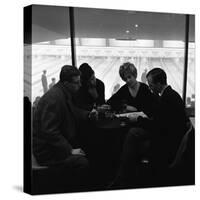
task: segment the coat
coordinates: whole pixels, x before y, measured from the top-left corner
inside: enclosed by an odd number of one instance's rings
[[[179,94],[169,86],[168,86],[160,97],[157,111],[153,120],[149,120],[140,118],[138,120],[138,125],[145,128],[149,129],[152,134],[153,142],[152,147],[153,145],[153,151],[157,157],[165,159],[169,164],[173,160],[183,137],[187,130],[187,126],[188,118],[185,111],[185,107],[183,102]]]
[[[61,162],[71,155],[71,151],[77,144],[76,137],[79,120],[87,119],[88,113],[87,111],[84,111],[74,106],[72,102],[72,97],[69,91],[64,86],[61,82],[59,82],[41,98],[36,109],[35,113],[33,117],[33,153],[40,165],[52,165]]]
[[[83,109],[88,110],[92,110],[94,104],[99,105],[101,105],[105,103],[105,88],[104,84],[101,80],[97,79],[96,80],[96,89],[97,95],[98,95],[96,99],[88,92],[88,88],[83,85],[82,86],[78,92],[77,94],[76,101],[77,106]]]

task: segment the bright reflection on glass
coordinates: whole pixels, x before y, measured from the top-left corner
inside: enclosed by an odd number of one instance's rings
[[[56,83],[59,79],[59,74],[62,66],[66,64],[71,64],[71,45],[69,23],[69,12],[67,7],[42,6],[38,5],[34,5],[32,8],[32,43],[25,48],[29,48],[31,53],[26,55],[24,59],[26,63],[30,63],[32,68],[31,70],[26,70],[24,74],[25,87],[25,91],[29,90],[32,92],[30,100],[31,99],[33,103],[37,97],[41,97],[52,85],[54,77]],[[44,23],[48,21],[50,23]],[[43,72],[46,71],[46,74]]]
[[[186,99],[186,105],[188,113],[190,116],[194,116],[195,114],[195,43],[189,43],[188,61],[187,81]]]
[[[124,84],[119,75],[119,68],[122,63],[127,62],[131,62],[135,64],[138,72],[138,81],[142,81],[142,75],[145,70],[148,71],[155,67],[161,67],[167,72],[168,82],[182,97],[183,89],[184,62],[184,51],[185,45],[184,41],[185,37],[185,15],[180,15],[163,13],[137,12],[122,11],[99,9],[75,8],[74,11],[75,29],[76,33],[75,34],[79,39],[80,45],[76,46],[77,66],[78,67],[84,62],[89,63],[94,70],[97,77],[103,81],[105,85],[105,95],[107,100],[112,95],[116,84],[121,86]],[[194,79],[191,77],[195,75],[192,69],[188,76],[191,82],[188,87],[188,95],[192,94],[194,90]],[[194,58],[194,53],[190,55]],[[113,18],[117,19],[113,22]]]

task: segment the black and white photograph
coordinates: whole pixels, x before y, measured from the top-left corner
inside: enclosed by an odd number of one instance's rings
[[[24,191],[33,194],[64,193],[129,189],[189,185],[195,185],[195,21],[195,15],[184,13],[170,13],[129,10],[103,9],[44,5],[31,5],[24,8],[24,101],[25,105],[24,116],[25,123],[24,142]],[[29,123],[31,129],[25,129]]]
[[[128,0],[121,1],[73,0],[23,0],[17,1],[7,0],[2,3],[1,10],[1,83],[1,168],[0,173],[1,199],[29,199],[36,198],[80,200],[123,199],[129,200],[136,199],[146,199],[165,200],[177,198],[182,200],[191,199],[197,199],[200,187],[199,183],[199,112],[199,47],[200,42],[198,5],[195,0],[178,2],[173,0],[163,1],[154,0],[150,1],[142,0],[138,1]]]

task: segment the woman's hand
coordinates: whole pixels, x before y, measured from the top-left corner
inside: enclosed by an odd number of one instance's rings
[[[128,116],[129,120],[132,122],[137,122],[138,118],[139,117],[148,118],[147,115],[142,112],[136,112],[134,113],[130,113]]]
[[[132,112],[137,111],[137,108],[136,107],[125,104],[124,107],[126,111]]]
[[[90,111],[89,116],[88,116],[90,120],[94,120],[92,121],[97,120],[98,120],[98,111],[96,109],[92,109],[92,111]]]
[[[71,153],[73,154],[71,155],[81,155],[85,156],[86,155],[84,151],[80,148],[76,148],[78,149],[72,149]]]

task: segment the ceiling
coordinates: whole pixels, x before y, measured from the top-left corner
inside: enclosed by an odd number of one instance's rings
[[[74,8],[75,37],[80,38],[102,38],[131,39],[167,40],[180,40],[184,41],[185,37],[185,15],[183,14],[162,13],[120,10],[85,8]],[[69,17],[69,12],[68,7],[52,6],[32,5],[32,42],[34,43],[59,39],[70,38]],[[190,15],[189,32],[189,41],[194,42],[195,40],[195,19],[194,15]],[[25,43],[30,33],[29,33],[25,27]],[[24,17],[26,22],[27,15],[25,13]]]

